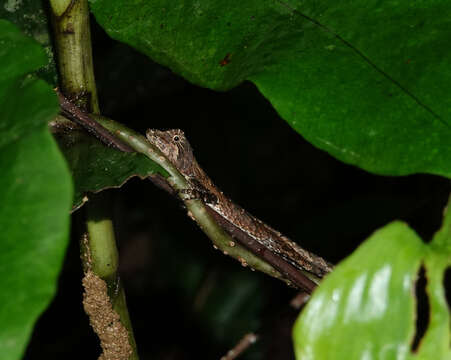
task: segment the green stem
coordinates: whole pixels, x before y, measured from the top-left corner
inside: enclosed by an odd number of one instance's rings
[[[52,12],[52,20],[54,32],[54,41],[57,52],[61,91],[65,96],[76,102],[78,106],[86,111],[94,113],[100,113],[94,75],[89,20],[89,12],[87,0],[50,0]]]
[[[87,206],[86,209],[87,220],[86,225],[87,232],[90,238],[89,245],[89,250],[91,258],[90,264],[90,268],[94,273],[107,282],[108,286],[114,288],[117,286],[118,252],[116,245],[113,223],[108,213],[110,206],[108,197],[103,193],[91,198],[90,202],[93,206]]]
[[[73,101],[83,110],[98,114],[100,113],[94,75],[89,20],[88,0],[50,0],[52,21],[54,32],[54,42],[57,50],[60,86],[60,90],[65,96]],[[105,205],[106,199],[102,196],[87,205],[87,220],[86,224],[87,236],[81,244],[83,268],[87,271],[91,271],[106,283],[108,291],[108,296],[113,309],[120,317],[120,321],[125,327],[128,333],[128,341],[132,348],[132,353],[129,359],[137,360],[138,358],[134,336],[125,300],[125,295],[118,274],[118,253],[115,240],[113,224],[108,214],[109,207]]]

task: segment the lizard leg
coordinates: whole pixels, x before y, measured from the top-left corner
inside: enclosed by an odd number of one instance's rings
[[[213,194],[209,192],[204,191],[197,189],[182,189],[178,191],[179,196],[183,201],[188,200],[196,200],[194,199],[200,200],[206,203],[212,204],[216,204],[218,200],[216,196]]]
[[[182,190],[178,190],[177,192],[180,198],[185,201],[186,200],[194,200],[199,199],[197,200],[202,200],[203,198],[202,192],[196,189],[180,189]]]

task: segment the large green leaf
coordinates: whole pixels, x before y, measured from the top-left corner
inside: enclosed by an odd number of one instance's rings
[[[2,172],[0,179],[0,248],[0,352],[3,360],[20,359],[36,320],[52,299],[56,289],[57,278],[62,262],[68,238],[69,224],[69,214],[72,195],[72,185],[67,166],[47,128],[47,124],[58,112],[58,102],[54,92],[47,83],[26,75],[47,63],[45,51],[33,40],[25,36],[12,24],[4,20],[0,20],[0,168]]]
[[[404,223],[394,222],[377,231],[329,275],[317,290],[296,323],[294,329],[296,359],[414,359],[450,359],[451,353],[449,346],[450,341],[449,314],[444,294],[443,283],[444,269],[451,264],[451,252],[436,251],[435,245],[428,246]],[[411,350],[415,335],[417,314],[415,290],[417,275],[423,263],[427,281],[426,292],[430,314],[426,331],[417,349]],[[451,242],[449,235],[446,242]]]
[[[91,8],[101,26],[114,38],[127,43],[195,83],[218,90],[226,90],[245,80],[253,81],[289,124],[312,143],[344,161],[378,173],[395,175],[424,172],[451,176],[450,117],[451,105],[447,95],[451,82],[451,49],[447,44],[451,35],[450,2],[445,0],[411,1],[346,0],[338,1],[289,0],[285,1],[189,0],[179,1],[159,0],[151,1],[91,0]]]

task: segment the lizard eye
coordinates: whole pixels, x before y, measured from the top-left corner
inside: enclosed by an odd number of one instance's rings
[[[176,134],[173,138],[174,141],[177,142],[180,140],[179,136],[177,135]]]

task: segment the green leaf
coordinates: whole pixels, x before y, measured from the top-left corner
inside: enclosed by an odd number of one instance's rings
[[[45,65],[35,69],[38,76],[55,86],[57,83],[57,73],[56,66],[53,55],[53,51],[46,13],[44,6],[45,2],[40,0],[36,1],[5,0],[0,7],[0,19],[2,19],[10,21],[20,28],[25,34],[33,38],[44,47],[47,59]]]
[[[435,359],[437,354],[447,354],[447,359],[451,359],[451,352],[450,348],[451,338],[451,331],[450,324],[451,320],[450,313],[450,308],[446,301],[444,285],[444,276],[446,269],[450,269],[451,263],[451,198],[450,196],[444,215],[443,223],[441,228],[434,236],[433,240],[429,246],[430,250],[425,259],[425,267],[427,271],[428,280],[427,291],[429,295],[430,313],[429,326],[424,338],[419,354],[422,359]]]
[[[55,293],[58,274],[60,270],[68,238],[69,224],[69,214],[72,192],[71,180],[64,160],[47,128],[47,124],[57,113],[59,108],[57,99],[54,92],[47,83],[26,75],[47,63],[45,51],[33,40],[25,36],[12,24],[4,20],[0,21],[0,166],[2,173],[0,180],[0,227],[2,231],[0,237],[0,324],[0,352],[5,360],[19,359],[22,355],[34,324],[38,317],[47,306]]]
[[[165,173],[163,169],[143,155],[138,153],[125,153],[106,146],[97,139],[82,130],[71,129],[67,131],[63,128],[55,128],[55,135],[62,151],[70,167],[74,180],[75,193],[73,201],[73,210],[80,208],[89,197],[88,192],[95,193],[110,188],[115,188],[120,187],[132,177],[137,176],[144,178],[157,173]]]
[[[91,8],[101,26],[114,38],[130,45],[196,84],[218,90],[227,90],[246,80],[253,81],[288,123],[314,145],[347,162],[377,173],[397,175],[423,172],[451,176],[450,117],[451,105],[447,95],[451,82],[451,48],[447,45],[451,32],[449,17],[451,2],[442,0],[424,2],[361,0],[331,1],[249,1],[189,0],[174,2],[167,0],[145,1],[91,0]]]
[[[449,329],[449,313],[444,295],[443,282],[444,264],[450,263],[451,258],[450,254],[438,253],[429,248],[405,223],[393,222],[376,232],[330,274],[315,292],[312,298],[296,322],[294,332],[296,359],[415,359],[411,347],[416,331],[415,323],[417,315],[415,291],[416,279],[421,265],[423,264],[427,281],[426,291],[430,308],[430,318],[426,331],[415,354],[421,359],[448,359],[451,355],[449,347],[450,336]]]

